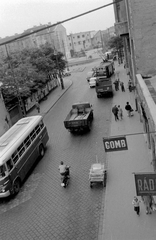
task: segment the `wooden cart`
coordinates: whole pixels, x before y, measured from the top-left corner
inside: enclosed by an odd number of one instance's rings
[[[92,164],[91,167],[89,174],[90,187],[92,188],[93,184],[96,183],[102,183],[105,188],[106,184],[107,172],[104,165],[105,164],[99,163],[94,163],[96,164]]]

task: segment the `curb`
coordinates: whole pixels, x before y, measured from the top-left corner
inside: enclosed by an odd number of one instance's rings
[[[74,81],[70,80],[70,84],[69,85],[64,91],[57,99],[51,106],[43,115],[44,118],[45,116],[56,104],[60,99],[67,91],[73,84],[73,82]]]

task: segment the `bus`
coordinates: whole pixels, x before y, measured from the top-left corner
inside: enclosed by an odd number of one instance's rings
[[[5,133],[0,138],[0,198],[6,197],[10,195],[16,195],[20,190],[21,185],[24,179],[34,164],[38,157],[42,158],[44,156],[45,152],[46,145],[49,139],[47,129],[43,122],[43,117],[39,115],[35,116],[27,117],[21,119],[17,122]]]

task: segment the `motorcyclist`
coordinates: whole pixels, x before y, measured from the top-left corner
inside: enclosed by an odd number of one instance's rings
[[[69,167],[66,165],[65,165],[63,161],[61,161],[59,166],[59,170],[61,175],[66,177],[67,175],[69,178]]]

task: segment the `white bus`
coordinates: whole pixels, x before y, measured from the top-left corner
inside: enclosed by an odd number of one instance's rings
[[[45,152],[45,148],[49,138],[47,130],[45,125],[44,125],[42,116],[36,116],[26,117],[21,119],[10,128],[5,134],[0,137],[0,198],[9,196],[10,195],[19,193],[20,187],[22,182],[33,165],[38,157],[43,157]]]

